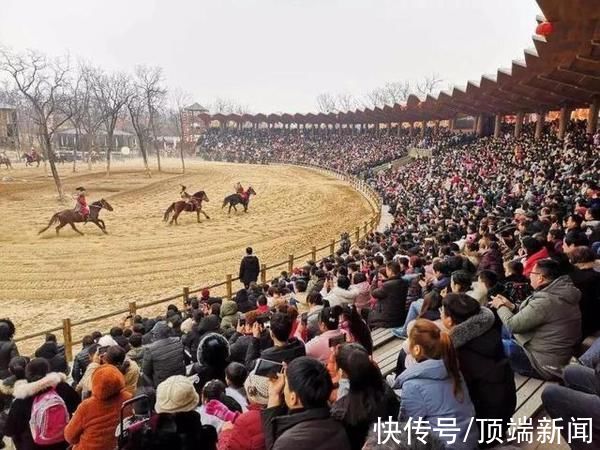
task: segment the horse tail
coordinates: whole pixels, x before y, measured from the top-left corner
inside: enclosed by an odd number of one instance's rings
[[[59,213],[55,213],[50,220],[47,226],[39,231],[38,234],[40,234],[47,230],[48,229],[56,222],[58,221],[58,219]]]
[[[172,211],[174,210],[175,206],[175,202],[171,204],[165,212],[163,218],[164,222],[167,222]]]
[[[222,205],[222,209],[226,206],[229,201],[229,197],[225,197]]]

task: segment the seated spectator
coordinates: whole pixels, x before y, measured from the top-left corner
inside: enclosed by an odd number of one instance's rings
[[[225,382],[226,378],[225,374],[225,370],[229,363],[229,344],[225,337],[216,333],[209,333],[204,336],[201,341],[197,351],[197,362],[192,366],[191,373],[198,376],[198,380],[195,387],[200,394],[205,384],[212,380],[218,380]]]
[[[493,297],[500,294],[501,295],[507,296],[506,290],[503,284],[499,282],[498,278],[496,273],[488,270],[483,270],[478,273],[478,280],[479,288],[481,292],[482,296],[480,302],[482,304],[487,304],[491,299]]]
[[[50,366],[47,360],[43,358],[34,358],[27,365],[25,369],[25,377],[28,382],[16,385],[13,392],[14,400],[11,405],[6,422],[4,434],[11,438],[17,450],[43,449],[52,450],[66,450],[69,444],[65,441],[49,446],[42,446],[35,443],[31,431],[30,422],[34,401],[42,395],[48,393],[53,389],[64,402],[70,417],[79,405],[80,399],[76,392],[66,381],[65,373],[50,372]],[[114,436],[114,426],[110,433]]]
[[[235,302],[237,305],[237,310],[243,314],[249,311],[256,309],[256,304],[249,300],[248,289],[240,289],[235,296]]]
[[[350,290],[350,280],[345,276],[338,276],[335,287],[329,292],[325,298],[329,303],[331,307],[337,306],[341,306],[349,304],[353,304],[357,295],[356,291]]]
[[[590,442],[585,442],[581,439],[571,439],[569,445],[572,450],[586,450],[596,446],[600,439],[600,364],[593,368],[576,365],[567,365],[562,374],[564,385],[552,384],[547,385],[542,393],[542,402],[545,410],[552,419],[559,419],[561,424],[570,424],[574,418],[589,418],[591,422]],[[565,440],[571,437],[571,433],[567,434],[568,426],[560,427],[560,431]]]
[[[0,380],[4,379],[10,375],[8,368],[10,362],[14,357],[19,356],[19,353],[16,344],[13,340],[15,332],[15,327],[13,323],[10,319],[0,319]]]
[[[494,326],[494,314],[488,309],[479,305],[476,301],[467,295],[461,294],[450,294],[443,298],[443,321],[445,326],[450,332],[451,339],[458,356],[460,369],[466,383],[478,419],[502,419],[503,428],[505,432],[516,405],[516,390],[513,373],[508,360],[505,356],[499,327]],[[481,441],[488,441],[491,436],[485,435],[486,431],[484,428]]]
[[[143,374],[155,388],[163,381],[169,377],[175,375],[185,375],[184,349],[180,338],[170,336],[170,330],[166,322],[158,322],[154,328],[154,334],[155,338],[154,342],[146,347],[143,359]]]
[[[312,339],[314,337],[319,334],[319,321],[320,313],[323,308],[323,300],[322,295],[318,292],[312,292],[308,294],[307,299],[308,306],[309,308],[306,314],[306,321],[307,335],[308,339]]]
[[[564,233],[562,229],[556,228],[558,229],[549,229],[547,236],[547,241],[553,251],[554,254],[558,254],[563,252],[563,245]]]
[[[234,331],[237,325],[240,316],[236,302],[232,301],[224,301],[221,307],[220,311],[221,325],[220,323],[221,329],[226,336],[230,336]]]
[[[43,358],[47,360],[50,366],[50,371],[55,372],[68,373],[69,367],[64,352],[64,346],[59,346],[56,340],[56,336],[52,334],[47,334],[45,343],[35,351],[35,358]]]
[[[505,266],[507,275],[503,282],[505,292],[504,296],[517,305],[519,305],[534,291],[531,287],[529,279],[523,275],[523,266],[521,262],[515,260],[513,261],[507,262]]]
[[[118,345],[122,347],[126,352],[130,349],[130,346],[128,340],[124,335],[124,330],[120,327],[113,327],[110,331],[110,336],[114,339],[117,344]]]
[[[331,417],[328,405],[328,400],[333,387],[331,379],[324,366],[317,361],[308,357],[299,357],[289,363],[285,375],[280,373],[275,381],[270,381],[268,408],[262,412],[262,419],[267,449],[280,450],[295,448],[318,450],[335,450],[351,448],[350,442],[342,424]]]
[[[108,348],[106,352],[103,356],[103,363],[113,365],[123,374],[125,381],[125,391],[134,396],[137,389],[138,382],[140,375],[140,369],[136,362],[133,361],[126,358],[126,351],[120,346],[113,346]],[[93,386],[93,375],[92,376],[92,388]]]
[[[486,236],[479,240],[479,253],[481,256],[478,267],[478,270],[489,270],[495,273],[501,280],[504,276],[503,259],[497,242],[492,241],[490,237]]]
[[[248,410],[237,417],[233,423],[225,423],[221,429],[219,436],[218,447],[219,450],[266,450],[265,438],[262,427],[261,412],[267,405],[268,401],[268,378],[256,375],[251,373],[245,381],[244,386],[248,401]]]
[[[240,413],[236,414],[228,409],[224,404],[226,385],[220,380],[211,380],[205,384],[202,390],[201,402],[196,411],[200,414],[201,422],[205,425],[214,427],[217,433],[220,433],[221,429],[226,422],[235,420]]]
[[[90,346],[88,350],[90,361],[82,377],[75,387],[76,392],[81,395],[82,398],[88,398],[91,388],[91,376],[95,369],[99,367],[102,361],[101,355],[99,353],[100,345],[96,343]],[[109,347],[102,347],[104,352]]]
[[[325,364],[328,360],[331,354],[332,348],[330,345],[330,339],[335,339],[347,333],[339,329],[339,320],[342,310],[338,305],[337,307],[326,307],[322,309],[319,318],[319,327],[320,331],[319,335],[308,341],[305,345],[306,355],[314,358]],[[296,337],[300,338],[303,326],[301,324],[296,333]]]
[[[360,344],[342,344],[336,350],[335,361],[340,377],[337,399],[331,409],[331,416],[340,421],[344,425],[351,444],[350,448],[358,450],[362,448],[372,424],[379,418],[383,421],[390,417],[398,417],[399,403],[394,393],[384,381],[380,371],[370,358],[369,354]]]
[[[549,254],[547,249],[542,242],[532,237],[526,236],[521,241],[522,246],[525,252],[525,256],[523,264],[524,269],[523,274],[528,277],[533,269],[537,261],[548,258]]]
[[[354,304],[360,314],[363,309],[368,311],[369,307],[370,295],[370,286],[367,280],[365,273],[361,272],[357,272],[353,274],[352,282],[354,283],[350,286],[350,291],[354,293],[355,297]]]
[[[503,337],[505,352],[509,358],[514,371],[523,375],[546,379],[554,379],[553,373],[545,370],[546,365],[555,370],[567,364],[573,353],[575,345],[579,342],[581,335],[581,313],[579,308],[580,292],[573,284],[568,275],[561,275],[559,263],[550,259],[537,261],[531,273],[531,284],[535,292],[518,307],[501,295],[494,298],[491,305],[498,310],[498,314],[508,332]]]
[[[241,407],[243,412],[247,411],[248,402],[246,397],[246,393],[244,389],[244,384],[248,376],[248,372],[245,365],[235,362],[231,362],[227,367],[225,371],[225,375],[227,387],[225,393],[228,396],[237,402]]]
[[[411,329],[409,336],[409,352],[418,363],[407,368],[395,381],[394,389],[402,389],[399,421],[421,419],[427,422],[435,436],[449,444],[451,437],[440,432],[440,424],[446,419],[455,420],[457,431],[453,436],[459,445],[453,448],[477,449],[478,434],[476,423],[468,431],[471,418],[475,416],[475,411],[466,385],[459,371],[457,357],[448,333],[443,332],[431,321],[419,318]]]
[[[260,358],[278,362],[284,362],[288,363],[297,358],[306,354],[304,343],[295,337],[289,338],[292,328],[292,322],[288,314],[279,312],[273,314],[270,321],[270,326],[269,333],[274,345],[261,351],[260,346],[260,338],[264,327],[257,322],[253,326],[253,339],[247,350],[245,363],[248,370],[254,369],[257,359]]]
[[[565,236],[563,243],[563,252],[568,255],[572,251],[576,248],[582,246],[589,246],[589,240],[586,234],[580,231],[569,231]]]
[[[252,331],[254,323],[256,323],[260,315],[257,310],[245,313],[245,325],[238,324],[236,331],[229,339],[230,351],[230,356],[229,360],[233,362],[245,363],[246,356],[249,345],[252,343],[253,337]],[[267,330],[263,330],[259,339],[261,351],[273,345],[272,341]]]
[[[366,351],[370,356],[373,352],[373,342],[370,330],[368,326],[356,309],[355,304],[349,307],[347,306],[343,308],[340,324],[340,328],[348,334],[348,341],[359,343]]]
[[[407,313],[405,304],[407,295],[408,283],[401,278],[402,274],[400,270],[400,266],[395,262],[389,262],[386,267],[387,278],[383,283],[382,288],[372,288],[371,295],[378,301],[369,316],[369,325],[373,328],[379,327],[386,328],[398,327],[404,325]]]
[[[90,357],[89,352],[90,347],[95,343],[91,335],[85,335],[82,340],[82,350],[76,354],[73,361],[73,365],[71,373],[72,379],[73,377],[74,386],[80,381],[84,374],[88,365],[91,361]]]
[[[268,313],[270,309],[269,309],[267,297],[264,295],[260,295],[257,300],[257,310],[259,314],[263,314]]]
[[[575,268],[570,274],[571,279],[576,288],[581,292],[580,306],[582,318],[582,339],[599,331],[600,331],[600,292],[600,273],[594,269],[596,256],[592,250],[588,247],[577,247],[569,253],[569,261]]]
[[[134,333],[129,339],[130,349],[127,353],[127,358],[136,363],[140,367],[142,366],[144,354],[145,352],[145,348],[142,344],[142,335],[138,333]]]
[[[195,411],[199,402],[199,397],[190,379],[184,376],[177,375],[168,378],[159,384],[156,393],[156,402],[155,409],[157,414],[151,422],[151,430],[140,433],[140,438],[133,441],[139,443],[131,450],[152,450],[177,449],[212,450],[216,449],[217,434],[213,426],[203,425],[199,413]]]
[[[204,303],[209,305],[218,304],[222,304],[222,298],[218,297],[212,297],[210,294],[210,290],[205,288],[201,292],[200,303]]]
[[[202,338],[209,333],[219,333],[220,329],[220,321],[218,313],[212,314],[207,308],[207,312],[198,311],[194,313],[194,323],[192,326],[192,330],[183,337],[182,341],[193,362],[198,362],[196,361],[198,347]]]

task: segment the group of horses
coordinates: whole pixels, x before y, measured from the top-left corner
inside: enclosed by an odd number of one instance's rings
[[[84,235],[75,225],[75,223],[94,223],[104,234],[108,234],[104,221],[99,218],[100,210],[105,209],[108,211],[113,211],[113,207],[104,199],[89,204],[90,212],[86,218],[81,214],[73,209],[68,209],[55,213],[51,218],[47,226],[39,231],[38,235],[49,229],[54,224],[58,223],[54,230],[58,236],[60,229],[67,225],[71,225],[72,229],[81,235]],[[199,191],[190,196],[188,200],[181,200],[173,203],[168,207],[163,216],[163,220],[171,225],[174,223],[178,224],[177,219],[182,212],[196,212],[198,224],[200,221],[200,212],[204,215],[206,219],[211,219],[202,209],[202,203],[209,201],[207,194],[203,191]],[[248,211],[249,200],[251,195],[257,195],[251,186],[241,194],[232,194],[223,199],[222,209],[229,205],[228,215],[232,208],[237,212],[236,205],[242,205],[244,209],[244,213]]]

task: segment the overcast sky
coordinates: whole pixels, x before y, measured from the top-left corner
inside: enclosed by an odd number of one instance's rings
[[[498,67],[509,67],[512,59],[522,57],[524,48],[532,46],[531,38],[539,8],[533,0],[173,0],[0,0],[0,43],[16,49],[34,48],[55,55],[67,52],[111,70],[132,70],[137,63],[163,66],[169,88],[180,88],[190,93],[194,101],[209,105],[217,97],[229,98],[246,105],[254,112],[308,112],[316,110],[315,96],[323,92],[347,92],[359,95],[388,81],[416,80],[435,72],[444,80],[444,86],[478,80],[483,73],[495,73]]]

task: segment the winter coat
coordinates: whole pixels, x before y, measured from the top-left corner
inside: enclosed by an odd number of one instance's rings
[[[350,291],[354,293],[355,297],[354,303],[359,313],[363,309],[369,309],[369,301],[371,296],[370,291],[370,284],[366,281],[351,286]]]
[[[191,331],[185,335],[183,337],[182,341],[186,349],[188,349],[192,357],[192,362],[197,362],[197,352],[199,344],[204,335],[208,333],[219,332],[220,328],[220,320],[218,316],[211,314],[201,319],[199,324],[194,324]]]
[[[326,364],[331,354],[331,349],[329,345],[329,339],[338,337],[343,334],[346,334],[342,331],[337,329],[335,330],[329,330],[315,337],[306,343],[305,346],[306,356],[318,359],[321,363]]]
[[[126,371],[124,375],[125,381],[125,388],[132,396],[136,392],[140,374],[140,369],[136,362],[130,360]],[[91,392],[94,374],[97,369],[102,366],[97,363],[93,362],[88,365],[88,367],[80,382],[77,386],[77,390],[81,392],[83,397],[87,397],[87,393]]]
[[[591,268],[583,269],[576,268],[570,275],[574,286],[581,291],[580,309],[582,314],[582,339],[595,333],[600,330],[600,273]]]
[[[480,260],[478,267],[478,271],[489,270],[497,274],[499,279],[503,279],[504,275],[503,259],[500,251],[492,248],[487,250],[483,255]]]
[[[144,356],[142,368],[143,374],[150,379],[155,388],[163,381],[173,375],[185,375],[186,371],[184,357],[184,348],[180,338],[174,337],[165,337],[147,346]]]
[[[504,325],[514,336],[517,341],[524,349],[533,367],[546,379],[552,379],[553,375],[544,371],[544,366],[562,367],[568,363],[581,336],[581,312],[579,308],[581,293],[573,284],[569,276],[565,275],[558,278],[539,290],[535,292],[520,305],[518,312],[514,313],[506,307],[498,308],[498,314]]]
[[[531,272],[538,261],[549,257],[548,249],[544,247],[537,252],[526,258],[523,264],[523,274],[529,278]]]
[[[251,344],[254,337],[251,335],[243,335],[236,332],[229,338],[230,352],[230,362],[238,362],[244,365],[248,348]],[[270,337],[268,331],[265,330],[262,334],[259,340],[260,342],[260,351],[273,346],[273,342]]]
[[[406,369],[395,381],[394,389],[402,389],[399,421],[405,421],[411,418],[415,420],[420,418],[427,422],[432,429],[433,433],[443,441],[448,443],[446,448],[470,450],[477,448],[478,435],[476,423],[474,421],[467,437],[466,434],[471,420],[476,414],[465,382],[461,379],[462,389],[462,399],[456,398],[453,391],[453,383],[442,360],[429,359],[418,363]],[[435,428],[440,425],[440,419],[455,419],[458,432],[453,433],[456,437],[455,443],[451,446],[449,436],[445,437],[436,432]],[[443,427],[444,420],[441,423]]]
[[[38,446],[33,441],[29,425],[29,421],[31,417],[32,408],[35,397],[51,388],[55,388],[58,395],[62,398],[66,405],[68,411],[72,416],[80,402],[80,398],[73,388],[66,383],[66,375],[62,373],[51,372],[38,381],[22,383],[15,385],[13,393],[14,399],[9,412],[6,424],[5,435],[11,437],[17,450],[65,450],[68,446],[67,441],[50,446]]]
[[[238,308],[236,303],[232,301],[224,301],[221,307],[220,313],[221,323],[221,329],[225,332],[232,329],[235,330],[237,326],[240,316],[238,312]]]
[[[198,380],[195,384],[196,390],[200,393],[206,383],[214,379],[219,379],[225,383],[225,369],[229,363],[229,343],[222,335],[215,333],[208,333],[202,339],[198,347],[197,354],[197,362],[192,367],[191,373],[197,375]]]
[[[80,381],[85,373],[87,367],[91,361],[89,353],[89,346],[82,349],[74,358],[73,363],[71,374],[74,382],[77,383]]]
[[[351,290],[344,289],[337,286],[332,289],[324,299],[330,302],[330,307],[348,305],[352,304],[355,302],[357,294],[355,291]]]
[[[0,380],[7,378],[10,374],[8,367],[10,361],[13,357],[20,356],[15,342],[10,340],[8,341],[0,341]]]
[[[408,287],[408,283],[399,276],[390,278],[384,282],[381,288],[376,288],[371,291],[372,296],[377,299],[377,303],[369,316],[369,325],[373,328],[377,327],[388,328],[398,327],[404,325],[407,313],[406,306],[406,302]]]
[[[132,347],[127,353],[126,355],[128,359],[135,362],[139,367],[141,367],[143,363],[143,359],[146,348],[147,347],[141,346],[143,347],[135,347],[137,348]]]
[[[272,361],[289,363],[289,362],[298,357],[306,355],[305,344],[297,338],[292,338],[282,347],[273,346],[264,350],[260,351],[260,343],[259,339],[254,338],[249,346],[247,351],[245,363],[248,370],[251,371],[254,367],[257,359],[260,358]]]
[[[249,297],[248,293],[246,289],[240,289],[236,294],[235,298],[235,302],[237,305],[237,309],[240,313],[244,314],[249,311],[256,309],[256,302],[252,302]]]
[[[80,404],[65,430],[65,439],[73,446],[73,450],[104,450],[116,448],[115,432],[120,419],[121,405],[133,396],[125,390],[125,378],[115,366],[105,364],[97,369],[92,378],[92,395]]]
[[[172,414],[162,413],[155,416],[151,419],[151,433],[141,433],[138,445],[134,446],[133,450],[212,450],[216,449],[217,434],[214,428],[210,426],[203,425],[199,415],[196,411],[189,411]]]
[[[318,408],[286,412],[286,407],[275,407],[262,410],[262,419],[265,436],[266,448],[270,450],[308,449],[313,450],[338,450],[350,448],[350,442],[342,424],[330,416],[329,408]]]
[[[239,276],[241,282],[245,285],[247,285],[251,282],[256,282],[258,278],[260,271],[260,266],[258,258],[254,255],[247,255],[242,258],[240,265]]]
[[[219,434],[218,450],[266,450],[265,440],[261,418],[261,406],[250,404],[247,412],[242,414],[236,419],[232,429],[224,430]]]
[[[47,360],[50,366],[50,371],[55,372],[68,373],[69,367],[65,357],[64,351],[64,347],[60,347],[54,342],[46,342],[35,351],[35,357],[43,358]]]
[[[320,333],[319,324],[319,319],[323,306],[319,305],[311,307],[307,314],[307,324],[308,338],[310,339],[314,337]]]
[[[499,323],[495,323],[496,319],[494,313],[486,307],[482,307],[480,313],[453,327],[451,331],[451,338],[458,355],[460,369],[465,381],[476,412],[476,417],[480,419],[502,419],[506,426],[514,411],[516,404],[516,389],[514,379],[514,374],[505,355],[502,343]]]

